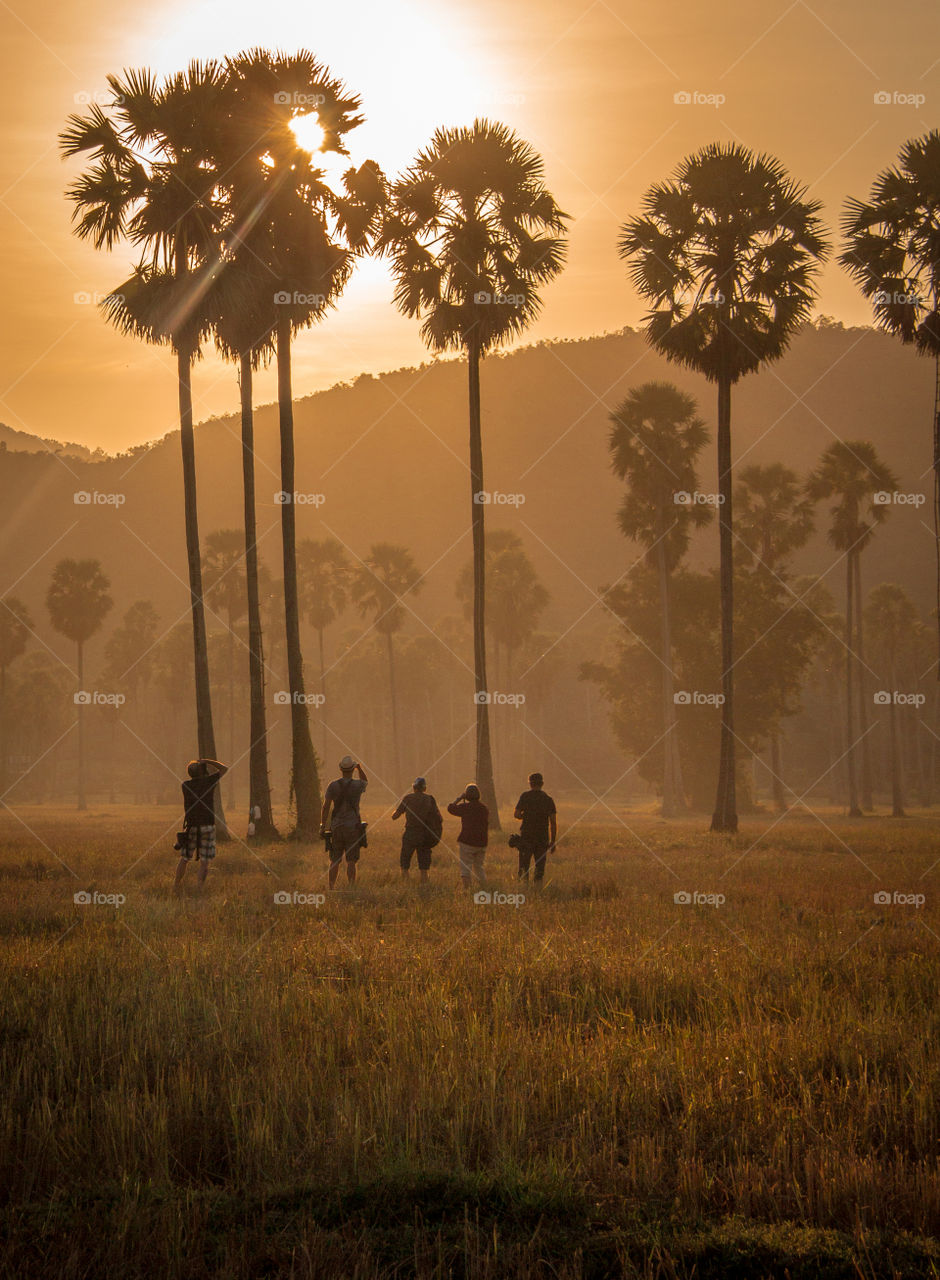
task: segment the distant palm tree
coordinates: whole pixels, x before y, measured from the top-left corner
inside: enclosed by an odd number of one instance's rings
[[[868,201],[848,199],[841,225],[848,245],[838,259],[873,303],[877,325],[935,361],[935,396],[933,422],[934,526],[937,556],[937,618],[940,627],[940,130],[934,130],[902,146],[897,165],[882,172],[874,182]]]
[[[351,563],[341,543],[333,537],[321,540],[305,539],[298,546],[298,578],[300,605],[302,612],[318,634],[320,693],[325,700],[326,694],[326,677],[324,651],[324,632],[345,610],[349,596],[352,568]],[[326,731],[324,723],[323,750],[326,751]]]
[[[694,398],[668,383],[650,382],[633,389],[612,414],[609,445],[614,473],[629,485],[619,511],[619,525],[625,536],[645,546],[647,564],[657,571],[662,622],[661,645],[664,768],[662,816],[671,818],[686,808],[678,740],[671,631],[671,576],[688,549],[691,530],[710,521],[711,508],[693,500],[698,487],[697,457],[709,439]]]
[[[892,583],[880,585],[871,592],[865,607],[865,616],[868,629],[873,641],[873,657],[887,682],[884,691],[888,696],[889,742],[893,817],[904,817],[904,793],[897,724],[897,694],[899,690],[899,676],[901,661],[914,650],[918,635],[923,629],[914,604],[901,586]]]
[[[374,544],[353,577],[351,589],[352,597],[364,617],[372,616],[372,627],[385,638],[392,714],[393,754],[396,772],[394,788],[402,787],[404,779],[401,758],[401,746],[395,663],[394,636],[401,628],[405,617],[405,608],[400,602],[404,595],[418,592],[421,588],[421,575],[409,550],[404,546],[387,543]]]
[[[766,465],[753,464],[741,469],[734,491],[734,503],[737,540],[762,568],[778,577],[784,574],[786,558],[805,545],[814,528],[813,502],[806,494],[797,474],[781,462]],[[786,808],[782,771],[779,728],[774,728],[770,738],[772,789],[775,807],[781,812]]]
[[[214,160],[216,131],[223,116],[223,74],[218,64],[193,62],[187,71],[158,84],[150,70],[130,71],[107,78],[114,97],[109,105],[93,104],[84,115],[71,115],[59,139],[64,156],[89,154],[93,164],[69,189],[79,237],[109,251],[123,240],[139,247],[143,256],[133,276],[104,301],[105,312],[118,328],[150,342],[170,344],[177,358],[186,541],[192,620],[199,755],[215,757],[198,526],[191,373],[206,326],[204,304],[214,276],[221,216],[217,201],[218,173]]]
[[[76,698],[78,725],[78,809],[86,809],[84,758],[84,714],[87,692],[84,688],[84,647],[93,635],[99,630],[113,603],[108,591],[111,582],[103,573],[100,561],[93,559],[62,559],[55,567],[46,597],[46,603],[53,628],[77,645],[78,694]]]
[[[229,738],[228,749],[229,761],[235,761],[235,659],[236,625],[245,615],[247,608],[247,591],[244,561],[244,537],[238,529],[216,530],[206,538],[203,571],[207,601],[216,612],[224,612],[226,619],[227,641],[228,717]],[[235,806],[234,769],[230,767],[227,802],[231,808]]]
[[[328,185],[313,153],[300,145],[290,124],[301,114],[315,114],[323,131],[319,151],[346,154],[344,136],[363,122],[359,101],[306,50],[291,55],[254,50],[228,61],[230,110],[226,125],[226,154],[232,159],[223,178],[233,229],[228,248],[250,252],[267,269],[274,308],[281,457],[281,512],[288,677],[291,693],[292,753],[292,788],[296,804],[295,838],[315,840],[320,823],[320,785],[304,688],[297,578],[291,345],[293,334],[322,318],[339,297],[352,272],[356,254],[367,251],[384,201],[384,178],[371,161],[346,171],[341,192]],[[315,104],[311,113],[301,104]]]
[[[671,182],[654,185],[644,197],[642,215],[624,224],[619,243],[620,256],[630,263],[633,282],[653,308],[647,317],[647,339],[665,357],[699,371],[717,385],[722,690],[723,694],[718,785],[712,831],[737,831],[735,787],[731,390],[741,377],[782,356],[795,329],[808,318],[815,296],[814,275],[828,248],[818,215],[820,202],[805,200],[805,192],[772,156],[757,156],[738,144],[714,144],[683,160]]]
[[[897,478],[879,458],[873,445],[866,441],[837,441],[828,447],[807,483],[807,495],[815,501],[837,499],[830,509],[832,519],[828,535],[831,544],[844,553],[846,565],[845,659],[846,717],[846,757],[849,817],[861,817],[855,760],[854,704],[856,699],[854,671],[861,660],[858,637],[860,612],[856,602],[860,591],[860,555],[891,508],[874,500],[877,492],[897,490]]]
[[[0,804],[6,790],[7,776],[6,686],[7,669],[25,650],[33,625],[31,617],[23,602],[16,596],[9,595],[0,600]]]
[[[422,319],[421,335],[434,351],[457,350],[467,356],[469,383],[469,451],[474,574],[474,658],[476,701],[476,776],[494,828],[499,826],[490,741],[485,646],[485,502],[480,391],[480,359],[488,352],[522,333],[540,311],[539,289],[561,271],[565,254],[565,216],[544,184],[544,164],[537,152],[505,125],[478,120],[469,128],[439,129],[408,171],[394,185],[380,244],[392,262],[397,281],[394,301],[404,314]]]

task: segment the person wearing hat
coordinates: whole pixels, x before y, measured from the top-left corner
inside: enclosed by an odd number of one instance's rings
[[[471,873],[475,874],[479,884],[485,885],[484,861],[488,839],[488,807],[480,801],[480,789],[472,782],[457,799],[447,806],[448,813],[461,818],[461,829],[458,838],[458,848],[461,880],[465,889],[470,889]]]
[[[412,793],[403,797],[392,816],[394,821],[404,815],[406,819],[401,846],[400,862],[403,879],[409,878],[412,857],[416,853],[421,882],[428,881],[431,862],[431,851],[440,839],[443,820],[435,798],[427,792],[427,783],[425,777],[419,777],[414,780]]]
[[[326,790],[321,816],[320,835],[324,836],[329,822],[332,835],[329,874],[329,889],[334,888],[341,862],[345,856],[347,867],[347,877],[350,884],[356,881],[356,868],[365,834],[365,826],[361,820],[359,807],[361,797],[367,786],[367,778],[361,765],[347,754],[339,762],[341,777],[331,782]],[[355,770],[358,774],[358,779],[352,777]]]
[[[229,768],[217,760],[201,758],[188,763],[187,778],[182,783],[184,810],[184,829],[182,841],[173,847],[180,849],[174,884],[174,893],[180,893],[182,879],[190,860],[195,858],[197,862],[197,885],[201,890],[205,883],[210,863],[216,853],[215,799],[217,784]]]

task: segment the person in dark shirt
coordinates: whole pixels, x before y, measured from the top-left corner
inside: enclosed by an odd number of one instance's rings
[[[457,799],[447,806],[448,813],[461,818],[461,829],[458,838],[458,848],[461,880],[465,889],[470,889],[471,873],[475,875],[480,885],[485,885],[484,861],[488,839],[488,808],[480,801],[480,791],[476,784],[470,783]]]
[[[178,893],[188,863],[194,857],[198,859],[197,886],[201,889],[206,879],[210,861],[216,856],[215,791],[222,776],[228,771],[228,767],[216,760],[202,758],[190,762],[187,771],[189,777],[182,782],[185,839],[180,849],[180,856],[175,875],[174,892]]]
[[[514,818],[521,821],[518,850],[518,878],[528,881],[530,865],[534,857],[535,863],[534,879],[536,886],[540,886],[544,879],[545,865],[548,852],[554,849],[557,833],[556,805],[553,799],[543,790],[544,782],[541,773],[536,772],[529,775],[530,789],[522,793],[515,808]]]
[[[342,859],[346,858],[348,883],[353,884],[357,877],[357,865],[365,837],[365,827],[360,818],[360,800],[369,782],[362,767],[348,753],[339,763],[341,777],[331,782],[326,790],[322,808],[320,834],[324,836],[329,821],[331,836],[330,847],[329,888],[334,889]],[[358,779],[353,778],[353,771],[358,772]]]
[[[392,816],[394,821],[404,815],[406,819],[401,845],[400,864],[403,878],[409,878],[412,857],[416,852],[421,881],[426,882],[429,877],[432,847],[440,839],[442,819],[435,797],[427,792],[426,778],[419,777],[414,780],[412,793],[403,797]]]

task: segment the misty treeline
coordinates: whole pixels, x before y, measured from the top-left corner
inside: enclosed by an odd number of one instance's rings
[[[198,64],[160,83],[146,70],[109,77],[113,100],[69,119],[61,138],[63,154],[90,160],[70,189],[77,234],[105,250],[127,242],[141,254],[132,275],[106,298],[103,311],[123,331],[174,349],[177,359],[197,732],[200,755],[215,756],[222,658],[210,653],[196,487],[191,379],[194,362],[209,342],[238,368],[243,454],[245,591],[251,806],[259,809],[258,835],[272,836],[260,573],[255,532],[252,372],[268,359],[277,362],[282,499],[282,617],[267,628],[269,646],[283,622],[296,835],[311,838],[318,822],[321,780],[311,731],[309,661],[304,665],[290,353],[296,332],[322,321],[337,302],[358,258],[375,253],[391,261],[398,308],[417,321],[431,351],[457,351],[467,362],[469,508],[474,552],[469,584],[476,777],[496,817],[487,639],[486,495],[481,420],[480,361],[523,331],[540,310],[542,288],[564,267],[568,220],[545,184],[542,158],[509,128],[486,120],[437,132],[406,172],[390,180],[373,161],[352,165],[334,182],[324,166],[329,154],[347,155],[347,136],[362,122],[361,101],[307,52],[291,55],[255,50],[220,63]],[[619,660],[584,667],[612,701],[615,729],[644,775],[661,783],[667,812],[703,803],[718,765],[712,829],[734,832],[751,752],[767,745],[779,765],[781,729],[817,663],[817,715],[832,725],[839,695],[821,672],[842,665],[844,739],[826,748],[844,768],[849,812],[871,803],[883,773],[869,698],[887,691],[893,810],[903,811],[902,766],[924,754],[907,714],[917,661],[908,651],[923,627],[891,584],[863,598],[860,557],[895,495],[890,471],[863,440],[831,445],[811,477],[732,473],[733,388],[781,356],[813,311],[819,269],[831,250],[820,207],[774,157],[714,143],[682,161],[670,179],[653,185],[622,228],[617,249],[647,307],[646,337],[659,354],[702,375],[716,387],[717,484],[712,489],[694,469],[704,427],[692,405],[643,409],[642,396],[669,398],[669,386],[640,388],[613,413],[612,462],[625,483],[622,531],[643,547],[643,566],[607,589],[607,604],[622,629]],[[876,177],[868,201],[850,199],[843,210],[841,263],[872,302],[876,323],[940,364],[940,132],[905,144],[896,166]],[[842,624],[825,592],[792,576],[800,530],[767,557],[751,503],[783,503],[777,524],[810,520],[805,503],[829,503],[831,542],[845,564],[846,599]],[[403,760],[394,646],[381,626],[420,584],[420,570],[389,579],[375,553],[357,590],[379,648],[385,647],[395,769]],[[710,504],[718,527],[718,572],[697,576],[682,565],[687,529]],[[939,405],[934,416],[934,471],[940,471]],[[675,481],[672,454],[694,488]],[[775,767],[777,802],[785,791]]]

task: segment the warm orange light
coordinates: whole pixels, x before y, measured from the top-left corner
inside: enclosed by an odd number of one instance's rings
[[[324,131],[316,114],[311,113],[294,117],[290,122],[290,126],[299,147],[311,154],[319,151],[324,141]]]

